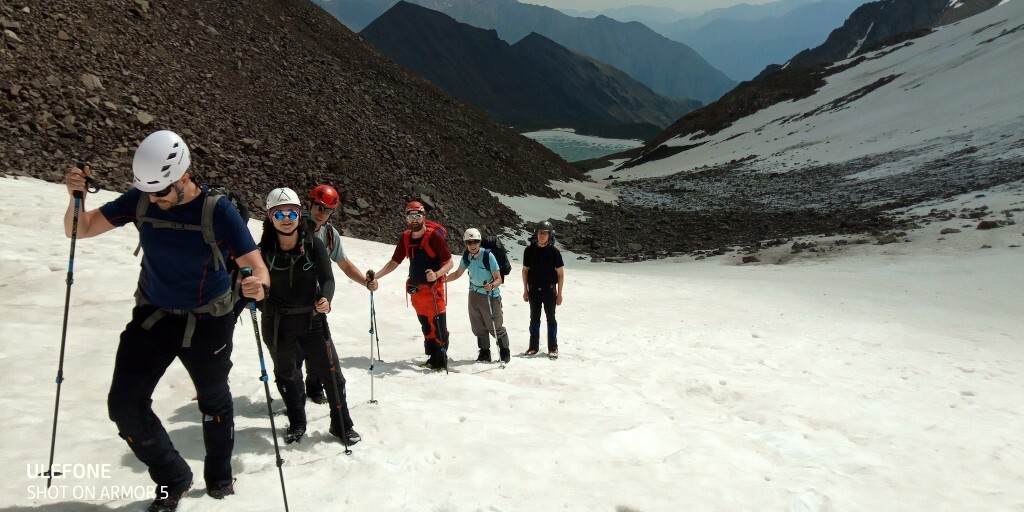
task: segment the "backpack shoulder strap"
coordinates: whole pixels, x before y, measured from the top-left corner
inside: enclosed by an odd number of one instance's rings
[[[227,268],[223,255],[218,246],[214,227],[213,219],[217,203],[223,195],[211,192],[208,192],[204,201],[201,216],[201,223],[200,227],[205,242],[210,246],[214,259],[214,270],[216,271],[222,268]]]
[[[463,267],[464,266],[468,268],[468,267],[470,263],[470,254],[468,250],[469,249],[465,250],[462,256]]]
[[[486,271],[491,272],[489,255],[492,251],[489,249],[481,247],[481,256],[483,265]]]
[[[150,203],[148,194],[144,193],[141,193],[137,204],[134,224],[139,231],[144,218]],[[141,250],[141,238],[133,254],[136,258]]]
[[[436,258],[436,253],[430,245],[429,240],[432,235],[435,231],[432,227],[426,227],[426,230],[424,234],[419,243],[419,247],[425,251],[430,258]]]

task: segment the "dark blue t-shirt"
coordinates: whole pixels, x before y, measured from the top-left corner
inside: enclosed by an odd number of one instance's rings
[[[195,309],[225,293],[231,284],[228,272],[222,268],[215,271],[215,261],[210,246],[204,240],[201,232],[166,228],[155,229],[150,223],[141,223],[139,237],[143,252],[139,282],[144,298],[158,307],[170,309]],[[230,258],[247,254],[257,248],[245,221],[226,198],[222,197],[216,204],[213,217],[213,225],[218,245],[226,261]],[[201,224],[201,215],[207,192],[205,190],[198,197],[189,202],[164,211],[151,203],[145,215],[152,218],[197,225]],[[132,189],[100,207],[101,214],[116,227],[135,222],[136,211],[141,191]]]

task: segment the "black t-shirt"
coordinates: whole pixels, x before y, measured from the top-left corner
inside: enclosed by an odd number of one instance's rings
[[[528,268],[527,280],[529,287],[541,287],[553,285],[558,283],[558,276],[556,270],[564,266],[563,260],[559,250],[552,243],[540,248],[534,242],[524,250],[523,267]]]

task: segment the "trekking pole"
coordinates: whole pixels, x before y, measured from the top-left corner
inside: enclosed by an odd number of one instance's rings
[[[441,337],[440,326],[438,321],[440,315],[433,286],[429,285],[435,313],[434,322],[434,328],[436,332],[438,341],[441,341]],[[442,342],[441,346],[441,350],[444,356],[444,366],[446,375],[449,373],[448,368],[448,358],[446,349]]]
[[[370,348],[369,371],[371,382],[371,397],[368,403],[379,403],[374,397],[374,348],[374,338],[376,331],[374,297],[374,291],[370,289],[370,325],[369,329],[370,339]],[[375,273],[370,269],[367,273],[368,282],[373,280]],[[379,344],[379,336],[377,339],[377,350],[378,358],[380,357]]]
[[[337,415],[342,426],[342,442],[345,448],[344,454],[351,456],[352,452],[348,438],[349,427],[345,423],[341,408],[342,406],[338,389],[337,376],[337,367],[335,355],[332,349],[332,342],[329,337],[325,337],[325,346],[328,359],[330,363],[329,367],[331,376],[333,392],[336,400],[334,408]],[[323,321],[326,321],[326,315],[323,315]]]
[[[272,436],[276,457],[276,463],[279,473],[283,498],[286,512],[289,511],[288,503],[283,474],[283,465],[284,461],[281,457],[276,435],[276,429],[272,407],[272,402],[269,385],[269,380],[265,364],[264,356],[256,311],[256,300],[251,300],[249,305],[256,341],[261,370],[261,375],[259,379],[263,382],[266,394],[268,411],[272,432]],[[252,268],[246,267],[241,269],[242,278],[252,276]]]
[[[57,389],[56,390],[54,412],[52,426],[50,452],[47,470],[43,475],[47,476],[47,490],[51,487],[53,476],[59,476],[63,473],[58,472],[54,474],[52,470],[55,451],[55,443],[61,387],[63,380],[63,368],[65,353],[71,289],[74,280],[73,275],[73,269],[78,227],[79,216],[84,198],[82,191],[73,191],[74,202],[69,261],[66,279],[66,290],[58,368],[56,378]],[[78,163],[78,168],[83,170],[89,164],[83,163]]]

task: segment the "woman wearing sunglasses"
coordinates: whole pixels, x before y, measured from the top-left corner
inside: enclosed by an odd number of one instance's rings
[[[270,292],[262,307],[263,336],[273,361],[275,381],[285,403],[289,420],[285,438],[286,443],[300,442],[306,431],[305,396],[302,374],[296,363],[298,349],[305,354],[307,367],[315,373],[325,385],[327,399],[331,409],[330,433],[339,438],[347,446],[360,441],[360,435],[354,431],[347,404],[345,383],[335,348],[329,334],[326,315],[330,310],[335,287],[331,261],[323,243],[303,229],[298,196],[291,188],[278,188],[270,192],[266,200],[267,213],[259,246],[270,273]]]

